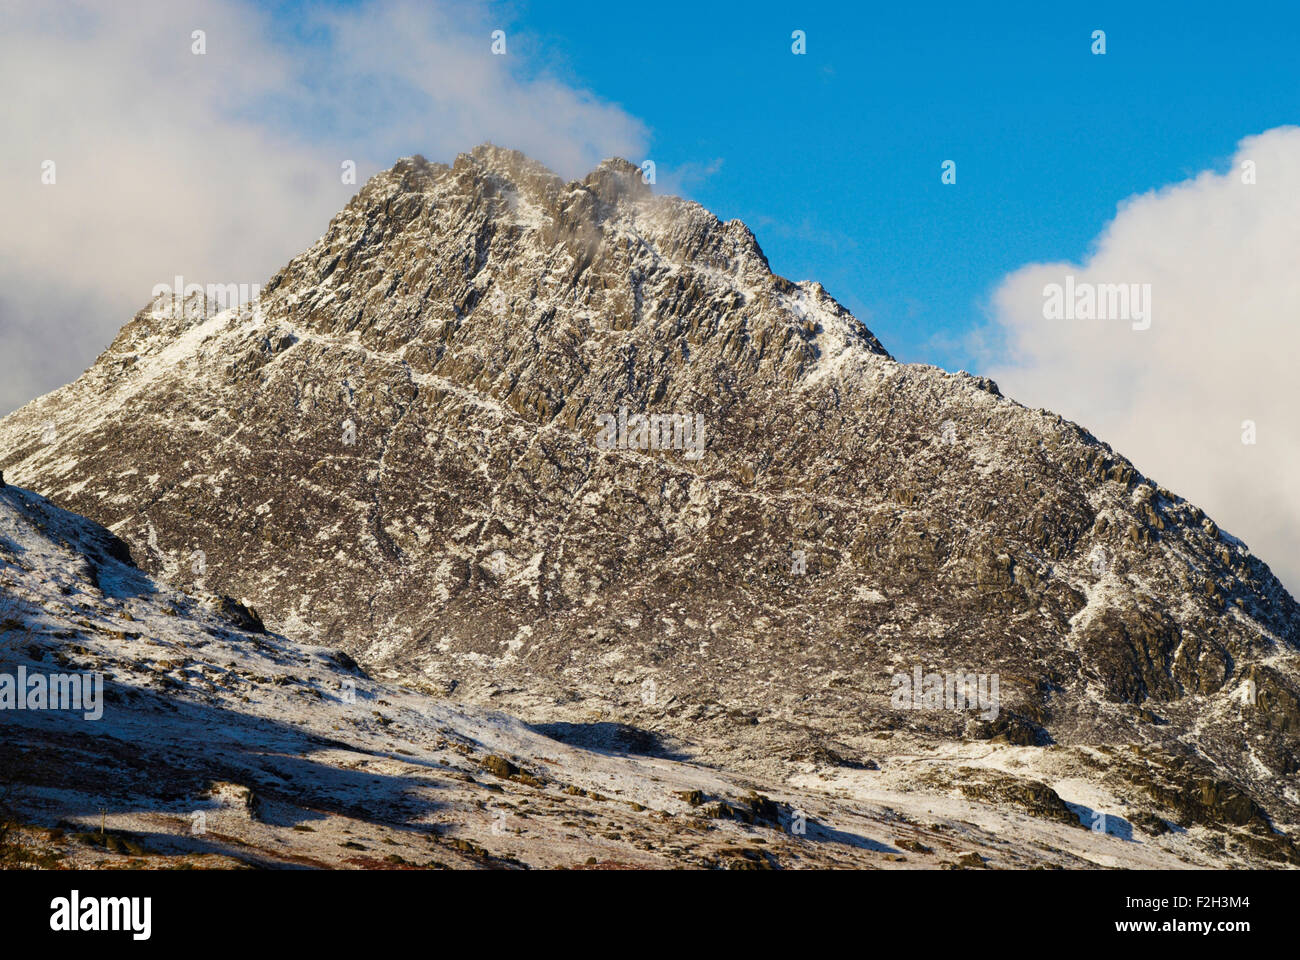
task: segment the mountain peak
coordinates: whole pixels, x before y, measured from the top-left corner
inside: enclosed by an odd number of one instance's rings
[[[453,165],[454,170],[472,169],[482,176],[494,176],[520,189],[539,184],[562,184],[562,179],[543,165],[517,150],[501,147],[491,143],[484,143],[457,157]]]
[[[584,189],[591,191],[605,204],[616,204],[620,199],[637,200],[649,197],[652,193],[642,176],[641,168],[622,158],[606,158],[583,178],[569,183],[543,165],[517,150],[498,146],[488,142],[458,155],[451,166],[430,162],[420,155],[403,158],[379,176],[412,191],[425,192],[441,177],[450,174],[511,191],[521,191],[535,202],[555,193]]]
[[[590,189],[606,204],[615,204],[622,200],[633,202],[649,197],[651,193],[649,185],[645,182],[641,168],[621,158],[613,158],[602,161],[581,183]]]
[[[515,339],[520,323],[540,342],[557,333],[550,323],[560,312],[570,313],[583,335],[622,331],[657,342],[656,354],[690,365],[707,359],[709,352],[689,347],[690,336],[686,315],[697,330],[708,315],[711,341],[731,332],[747,364],[759,364],[755,343],[790,379],[803,376],[844,349],[884,357],[886,352],[867,330],[817,284],[796,284],[774,275],[753,233],[740,221],[723,223],[695,202],[653,194],[637,166],[618,158],[602,161],[584,180],[567,182],[522,154],[487,143],[459,156],[450,168],[412,156],[372,179],[330,224],[323,238],[268,283],[265,310],[289,328],[328,322],[319,332],[356,332],[377,347],[404,343],[429,369],[473,355],[521,382],[532,379],[512,362],[532,363],[535,354],[489,359],[482,354]],[[556,412],[564,397],[529,398]],[[577,363],[561,389],[566,394],[579,385]],[[319,307],[348,303],[346,315]]]

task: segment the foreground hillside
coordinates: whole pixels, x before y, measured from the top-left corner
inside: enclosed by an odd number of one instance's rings
[[[442,702],[426,694],[370,680],[336,650],[298,645],[261,630],[252,612],[228,599],[191,597],[160,584],[133,567],[123,544],[101,528],[15,486],[0,487],[0,675],[103,674],[102,716],[86,710],[0,710],[0,798],[5,804],[0,854],[4,867],[674,867],[726,868],[881,867],[1173,866],[1233,862],[1245,852],[1210,853],[1214,830],[1135,831],[1116,799],[1079,781],[1060,780],[1068,808],[1053,789],[1019,775],[1026,750],[1006,745],[934,751],[878,769],[845,770],[813,762],[791,783],[769,784],[673,758],[651,737],[600,721],[539,731],[501,714]],[[961,783],[981,788],[967,794],[946,788],[941,771],[969,765]],[[1086,802],[1113,812],[1105,833],[1083,827],[1095,821]],[[605,745],[595,750],[562,742],[548,734]]]

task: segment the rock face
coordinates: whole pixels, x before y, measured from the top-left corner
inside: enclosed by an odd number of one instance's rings
[[[1004,397],[990,380],[899,362],[818,284],[775,277],[750,230],[676,198],[653,196],[630,163],[608,160],[581,182],[566,183],[520,154],[485,145],[448,166],[407,158],[366,184],[314,245],[267,282],[259,308],[206,313],[160,299],[135,316],[83,378],[0,421],[0,464],[9,478],[113,529],[144,570],[252,604],[273,631],[342,648],[382,676],[425,679],[546,723],[599,717],[664,734],[754,768],[867,745],[995,739],[1031,751],[1133,744],[1118,777],[1144,796],[1174,761],[1212,772],[1279,827],[1300,822],[1294,775],[1300,764],[1300,610],[1266,566],[1193,505],[1158,485],[1078,425]],[[892,678],[964,670],[1000,680],[997,713],[913,708]]]

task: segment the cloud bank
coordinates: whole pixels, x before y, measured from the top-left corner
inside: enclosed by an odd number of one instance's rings
[[[0,85],[7,91],[0,117],[0,403],[0,415],[80,375],[158,285],[180,275],[193,282],[260,284],[321,234],[329,219],[371,174],[414,152],[443,162],[488,139],[523,151],[563,174],[578,177],[606,156],[643,157],[647,133],[638,119],[547,72],[528,36],[512,34],[495,6],[476,3],[380,0],[345,11],[313,14],[290,35],[252,2],[141,0],[127,4],[8,0],[0,12]],[[492,32],[506,29],[506,55],[492,54]],[[349,159],[357,165],[356,185],[343,184],[341,164]],[[194,53],[200,29],[205,53]]]
[[[984,364],[1009,395],[1076,420],[1131,459],[1142,472],[1206,509],[1221,527],[1243,539],[1295,593],[1300,582],[1300,431],[1297,427],[1300,344],[1300,127],[1281,127],[1241,140],[1226,171],[1206,171],[1189,180],[1125,200],[1082,263],[1031,264],[1006,277],[993,296],[987,344],[997,345]],[[1135,319],[1047,319],[1045,288],[1067,283],[1074,285],[1150,284],[1150,328]]]

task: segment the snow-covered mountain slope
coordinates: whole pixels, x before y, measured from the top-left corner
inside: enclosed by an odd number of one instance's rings
[[[410,157],[365,185],[313,246],[268,282],[258,308],[195,315],[160,299],[134,318],[82,379],[0,420],[0,465],[11,478],[112,529],[150,572],[181,586],[247,597],[281,635],[344,650],[384,680],[425,685],[457,701],[499,707],[536,724],[619,722],[677,741],[698,758],[777,783],[823,757],[912,758],[984,750],[997,738],[1028,750],[1045,777],[1067,755],[1066,779],[1107,780],[1153,815],[1273,834],[1300,825],[1300,610],[1264,563],[1194,506],[1150,479],[1080,426],[1005,398],[990,380],[895,362],[871,334],[817,284],[774,276],[751,231],[677,198],[652,196],[632,165],[613,160],[569,184],[517,153],[484,146],[446,166]],[[891,698],[895,676],[964,671],[1000,678],[1000,711],[989,723],[957,709],[900,709]],[[637,416],[675,417],[657,448],[637,429]],[[1121,752],[1100,766],[1093,749]]]
[[[255,614],[231,600],[190,597],[155,581],[132,566],[123,544],[105,530],[20,488],[0,487],[0,677],[25,675],[28,698],[38,678],[103,675],[102,698],[70,709],[0,709],[0,793],[19,826],[0,845],[0,866],[324,866],[349,868],[582,866],[751,868],[822,866],[1147,866],[1207,862],[1186,837],[1144,842],[1088,830],[1053,811],[995,807],[891,784],[877,772],[862,771],[852,789],[874,793],[875,800],[850,800],[843,784],[830,791],[809,767],[806,786],[763,784],[645,752],[591,750],[566,744],[499,713],[441,702],[418,692],[370,680],[336,650],[298,645],[257,628]],[[565,729],[566,738],[619,740],[613,724],[592,723],[590,730]]]

